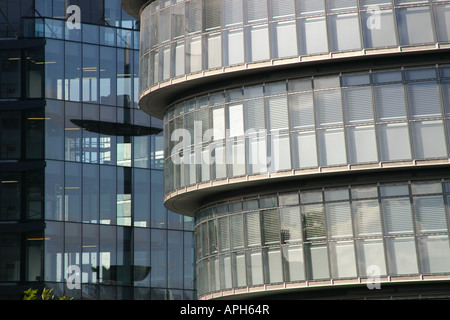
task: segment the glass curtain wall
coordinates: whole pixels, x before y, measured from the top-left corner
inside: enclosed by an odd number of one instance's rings
[[[233,199],[200,210],[196,218],[196,252],[199,295],[228,289],[309,281],[356,279],[366,279],[374,275],[397,277],[419,275],[450,274],[450,256],[448,232],[448,180],[426,180],[357,185],[285,191],[274,194],[263,194],[246,199]]]
[[[118,14],[121,6],[104,8],[116,27],[82,24],[81,30],[65,30],[62,19],[40,18],[26,20],[29,25],[34,23],[34,28],[27,29],[26,37],[46,37],[43,58],[39,61],[45,73],[45,112],[38,117],[22,113],[4,114],[10,121],[4,121],[4,132],[19,132],[23,135],[30,135],[27,130],[31,123],[41,124],[42,137],[40,158],[46,158],[46,166],[42,174],[44,202],[39,210],[36,193],[27,194],[28,215],[46,220],[45,234],[29,245],[42,245],[42,269],[32,271],[36,276],[30,281],[45,281],[47,287],[52,287],[57,295],[71,296],[77,299],[191,299],[195,298],[193,242],[193,219],[182,217],[163,208],[163,146],[161,133],[150,134],[150,128],[161,128],[161,121],[151,117],[137,108],[139,76],[137,72],[139,45],[139,33]],[[27,180],[5,176],[0,195],[9,199],[0,210],[1,220],[16,218],[18,209],[13,207],[14,197],[7,197],[21,184],[36,185],[35,177],[30,176]],[[4,134],[0,139],[1,155],[7,159],[17,158],[26,152],[36,152],[31,142],[27,148],[17,149],[12,136]],[[71,289],[68,285],[74,270],[80,270],[80,288]],[[28,117],[27,128],[16,126],[15,117]],[[49,16],[58,16],[58,6],[52,6]],[[8,279],[15,278],[14,271],[2,273]],[[14,257],[5,251],[5,261],[13,261]],[[13,243],[15,239],[1,239]],[[45,3],[39,3],[42,10]]]
[[[164,1],[152,1],[143,11],[141,15],[142,32],[141,37],[141,91],[172,78],[179,77],[201,71],[278,59],[298,58],[304,56],[313,56],[333,53],[414,46],[433,45],[450,42],[449,34],[450,2],[445,0],[426,0],[412,1],[390,0],[271,0],[267,1],[219,0]]]
[[[448,158],[448,93],[450,72],[447,65],[425,67],[363,72],[288,79],[283,81],[254,84],[212,93],[176,104],[167,112],[164,119],[165,138],[165,166],[168,173],[165,188],[166,193],[179,188],[207,181],[251,175],[297,170],[307,170],[322,167],[338,168],[344,166],[409,161],[430,161]]]

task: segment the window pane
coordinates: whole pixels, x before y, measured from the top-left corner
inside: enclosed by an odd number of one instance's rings
[[[202,63],[201,65],[202,57],[202,47],[201,40],[200,36],[195,38],[191,38],[186,40],[186,73],[190,73],[202,70]],[[156,61],[158,59],[155,59],[155,63]]]
[[[363,31],[364,45],[365,48],[371,48],[382,47],[395,46],[397,43],[395,32],[396,33],[393,16],[392,10],[381,10],[378,12],[374,12],[370,11],[365,12],[361,12],[361,23]]]
[[[193,1],[186,2],[186,30],[188,34],[197,33],[195,32],[200,32],[202,28],[202,1],[200,0],[191,0]]]
[[[82,100],[88,102],[97,102],[99,92],[98,88],[99,74],[99,48],[98,46],[83,44],[83,69],[82,92],[83,90]]]
[[[412,118],[417,118],[432,117],[441,116],[440,102],[439,95],[438,87],[436,82],[420,82],[416,83],[410,83],[406,85],[408,100],[408,105],[410,113]]]
[[[296,26],[295,21],[285,21],[287,22],[270,23],[271,32],[272,54],[272,58],[280,58],[296,56],[297,54],[297,45]]]
[[[245,0],[244,3],[246,11],[246,20],[249,24],[254,22],[261,21],[267,21],[268,13],[267,3],[266,1],[254,0]]]
[[[267,245],[280,243],[280,231],[278,211],[274,209],[267,210],[261,211],[263,224],[263,245]]]
[[[387,246],[387,253],[389,269],[389,274],[394,275],[417,274],[418,272],[417,258],[416,251],[416,247],[414,238],[407,237],[405,238],[386,238]]]
[[[342,238],[352,237],[353,233],[352,228],[352,224],[350,208],[350,204],[347,202],[337,202],[335,203],[326,203],[325,207],[327,215],[328,233],[329,237],[333,239]]]
[[[245,214],[246,222],[247,246],[257,246],[261,245],[261,230],[259,212],[253,212]]]
[[[81,97],[81,71],[80,67],[81,63],[82,52],[80,43],[70,42],[65,42],[65,90],[65,100],[76,101],[80,101]]]
[[[437,36],[437,41],[442,42],[446,42],[450,41],[450,6],[448,5],[435,5],[434,7],[433,5],[436,28]]]
[[[20,281],[20,250],[20,234],[14,233],[9,233],[0,235],[0,278],[2,282],[13,281]]]
[[[268,159],[270,162],[270,169],[275,172],[291,169],[290,144],[289,139],[289,134],[279,135],[274,134],[270,136],[270,151],[269,149],[270,158]]]
[[[100,204],[99,195],[99,169],[97,165],[83,164],[83,188],[82,192],[83,202],[83,211],[82,215],[83,222],[92,223],[99,223],[99,202]]]
[[[305,18],[299,20],[299,39],[300,53],[303,55],[309,55],[314,54],[323,53],[328,51],[328,42],[327,35],[326,22],[325,17],[316,17],[312,18]],[[306,1],[309,3],[310,1]]]
[[[434,41],[430,14],[428,5],[425,7],[418,7],[400,8],[396,10],[397,14],[397,20],[399,35],[400,43],[401,45],[418,44],[433,42]]]
[[[264,268],[264,273],[265,283],[279,283],[283,282],[283,278],[282,261],[281,252],[280,248],[266,248],[263,250]]]
[[[363,126],[359,127],[347,127],[347,135],[349,154],[349,162],[353,164],[354,163],[375,162],[378,160],[375,130],[375,126]]]
[[[264,100],[260,99],[247,101],[246,100],[244,109],[245,111],[246,126],[245,128],[246,130],[250,129],[254,129],[258,130],[261,129],[265,129],[264,105]]]
[[[382,231],[381,226],[381,221],[378,200],[366,200],[362,201],[353,201],[354,220],[356,225],[356,234],[359,236],[370,236],[381,235]]]
[[[232,268],[233,266],[233,287],[244,287],[247,285],[246,272],[245,257],[245,253],[241,252],[237,253],[233,253]]]
[[[231,241],[231,245],[232,249],[239,249],[243,248],[244,244],[244,237],[243,239],[244,234],[242,216],[241,214],[236,214],[238,215],[234,215],[230,216],[230,227]]]
[[[228,119],[229,137],[242,136],[244,133],[244,128],[243,109],[243,105],[241,104],[236,104],[234,105],[229,105],[228,108]]]
[[[322,279],[326,279],[330,277],[329,265],[328,261],[327,246],[324,244],[319,243],[315,244],[309,244],[305,245],[305,257],[306,261],[310,261],[311,265],[307,264],[308,269],[307,270],[307,279],[315,279],[313,280]]]
[[[204,3],[204,11],[205,23],[204,27],[205,31],[209,31],[210,30],[215,29],[221,26],[221,0],[210,0],[205,2]]]
[[[263,284],[264,282],[263,273],[262,256],[261,251],[247,251],[247,257],[246,255],[247,263],[248,286]]]
[[[246,62],[252,62],[271,59],[270,58],[269,33],[267,25],[256,26],[251,26],[246,28]]]
[[[320,205],[306,205],[302,206],[302,213],[304,225],[305,240],[313,240],[324,239],[326,235],[325,226],[325,214],[324,210],[323,205],[319,204]]]
[[[204,58],[208,60],[206,62],[205,60],[206,68],[209,69],[216,68],[222,66],[222,37],[220,33],[216,34],[208,34],[205,39],[207,48],[207,56]]]
[[[378,86],[374,87],[374,94],[376,110],[377,118],[380,121],[406,119],[406,112],[404,94],[403,86],[399,84],[397,85],[392,84],[387,86]]]
[[[445,208],[442,196],[428,196],[424,197],[414,197],[414,208],[416,219],[416,226],[419,232],[424,233],[431,233],[446,232],[448,231],[447,227],[446,218]]]
[[[291,125],[291,129],[314,128],[314,111],[313,94],[310,92],[305,92],[303,93],[293,94],[288,96]]]
[[[269,127],[271,131],[276,130],[287,130],[288,128],[287,102],[286,96],[282,95],[284,96],[279,96],[267,98],[268,111],[269,115]]]
[[[382,199],[381,203],[383,214],[385,229],[386,234],[404,234],[413,233],[413,223],[411,213],[411,206],[409,198],[402,198],[398,199]]]
[[[346,163],[346,150],[344,136],[344,129],[328,129],[318,131],[319,151],[319,164],[322,166],[326,166],[337,165]]]
[[[172,49],[172,54],[174,55],[172,65],[172,72],[174,77],[182,75],[185,73],[185,68],[184,64],[185,60],[185,45],[184,41],[182,42],[174,43]]]
[[[333,15],[329,16],[329,25],[330,39],[331,51],[343,51],[361,48],[360,36],[359,32],[352,32],[355,30],[359,30],[359,25],[358,16],[355,12],[350,14],[343,14]],[[347,36],[352,33],[352,37]]]
[[[224,31],[224,45],[223,49],[224,61],[224,65],[228,66],[231,65],[239,64],[244,62],[244,42],[243,29],[235,29],[228,31]]]
[[[45,109],[45,137],[46,141],[45,146],[45,150],[46,158],[51,159],[60,160],[64,160],[64,103],[53,100],[48,99]]]
[[[289,245],[291,246],[283,246],[282,248],[284,268],[284,273],[285,281],[290,282],[304,280],[305,278],[303,251],[302,246],[298,245],[299,246],[295,246]]]
[[[450,259],[449,240],[447,235],[442,235],[438,236],[419,237],[419,251],[420,257],[421,269],[423,273],[441,273],[450,271]]]
[[[258,136],[256,137],[252,137],[247,139],[247,162],[248,166],[247,171],[248,174],[254,174],[267,172],[267,145],[265,136]]]
[[[300,207],[296,206],[294,207],[290,207],[280,208],[280,219],[281,241],[283,243],[287,243],[291,242],[300,241],[302,236],[301,232]]]
[[[229,219],[228,217],[218,218],[218,222],[219,242],[219,250],[222,251],[226,251],[230,249],[230,240],[229,223]]]
[[[338,125],[342,124],[343,120],[341,100],[341,95],[340,90],[327,90],[325,91],[316,91],[314,95],[316,107],[317,122],[318,126],[325,126]]]
[[[285,19],[294,17],[295,13],[295,4],[294,0],[269,0],[270,14],[271,21],[272,20],[281,19]]]
[[[229,27],[234,26],[240,24],[242,24],[243,20],[243,11],[242,0],[224,0],[223,7],[223,20],[224,27]]]
[[[302,168],[317,167],[317,157],[316,138],[315,131],[310,131],[308,132],[301,132],[292,134],[293,154],[293,168]]]
[[[65,220],[70,221],[81,222],[81,176],[82,178],[81,169],[81,165],[78,163],[74,163],[66,162],[65,165]]]
[[[381,239],[367,239],[363,240],[357,240],[356,245],[357,243],[358,269],[360,276],[371,276],[372,272],[371,271],[375,270],[380,273],[377,275],[385,275],[386,271],[384,249],[383,243]]]
[[[353,241],[346,241],[344,242],[334,242],[330,243],[330,255],[332,274],[332,278],[339,278],[356,277],[357,274],[356,269],[356,263],[354,246]]]
[[[343,96],[345,116],[346,123],[349,124],[353,123],[370,122],[374,120],[373,113],[372,98],[371,87],[358,87],[356,88],[347,88],[343,89]]]
[[[392,123],[394,124],[377,125],[380,148],[380,157],[382,161],[397,160],[403,160],[411,158],[411,154],[409,136],[408,128],[406,124],[400,123]]]
[[[447,157],[447,152],[445,140],[443,124],[439,119],[438,121],[430,121],[412,122],[411,125],[413,141],[414,153],[414,157],[417,159],[423,159],[439,157]],[[434,143],[430,143],[431,140]]]
[[[229,164],[228,176],[231,177],[245,175],[246,166],[245,165],[245,140],[235,140],[233,141],[227,141],[227,155],[226,153],[227,161],[228,166]]]

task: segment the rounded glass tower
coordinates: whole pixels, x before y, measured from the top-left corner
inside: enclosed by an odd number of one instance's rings
[[[450,251],[448,233],[448,205],[450,186],[449,156],[450,100],[450,1],[413,0],[175,0],[143,1],[123,0],[122,6],[141,21],[140,70],[140,109],[164,121],[164,191],[166,208],[195,218],[198,298],[306,297],[314,291],[337,297],[399,296],[393,288],[408,286],[411,296],[419,296],[431,281],[439,288],[444,288],[450,277]],[[446,295],[437,289],[426,293],[432,296]]]

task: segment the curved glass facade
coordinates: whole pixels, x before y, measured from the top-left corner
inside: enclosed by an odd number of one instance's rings
[[[448,205],[450,198],[450,182],[446,180],[430,180],[426,181],[401,181],[394,183],[380,183],[294,190],[230,200],[202,209],[197,215],[195,228],[197,236],[196,251],[199,296],[230,290],[248,289],[265,290],[280,284],[298,286],[325,280],[331,285],[335,280],[367,279],[375,274],[381,277],[402,277],[424,275],[450,275],[450,256],[448,230]]]
[[[448,135],[450,80],[450,66],[431,66],[411,69],[402,68],[361,73],[337,74],[290,79],[276,82],[264,82],[211,93],[177,104],[167,112],[164,119],[165,149],[165,193],[194,184],[230,178],[297,170],[305,172],[327,168],[350,168],[365,164],[372,164],[376,167],[384,163],[395,163],[409,165],[414,161],[447,160],[449,150]]]
[[[208,70],[220,69],[224,67],[284,59],[322,55],[328,55],[332,53],[403,47],[447,44],[450,40],[450,1],[440,0],[273,0],[266,1],[252,0],[158,0],[150,3],[141,13],[140,87],[142,91],[159,83],[171,79]]]
[[[450,0],[161,0],[147,2],[141,9],[140,56],[140,106],[145,112],[164,119],[164,190],[166,208],[195,218],[197,289],[201,299],[257,292],[265,297],[287,293],[282,289],[323,285],[324,290],[335,284],[360,284],[374,272],[386,281],[423,280],[438,275],[445,279],[450,278],[450,256],[448,230],[450,187],[447,173],[450,151],[450,63],[447,54],[450,49]],[[294,289],[295,298],[304,293]]]

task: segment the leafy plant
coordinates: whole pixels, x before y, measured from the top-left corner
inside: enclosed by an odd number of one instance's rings
[[[54,295],[51,294],[54,288],[50,289],[43,289],[42,292],[40,296],[38,294],[38,290],[36,289],[29,288],[28,290],[24,291],[24,295],[23,300],[39,300],[40,297],[40,300],[54,300]],[[59,300],[73,300],[73,298],[64,296],[59,298]]]

